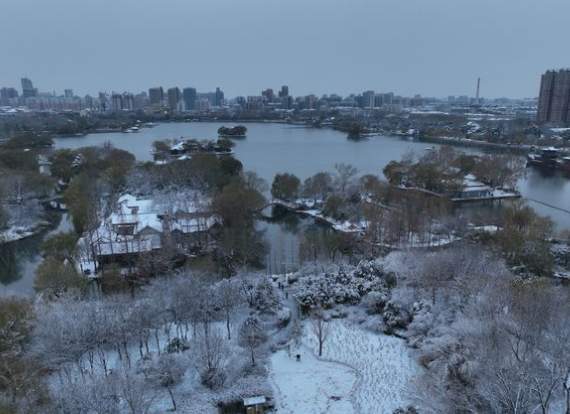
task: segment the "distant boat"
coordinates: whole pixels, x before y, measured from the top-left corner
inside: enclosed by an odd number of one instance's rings
[[[124,131],[126,133],[136,133],[140,132],[140,128],[136,126],[129,128]]]

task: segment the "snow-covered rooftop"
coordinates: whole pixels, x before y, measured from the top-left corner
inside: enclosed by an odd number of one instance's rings
[[[265,396],[254,396],[256,397],[244,398],[243,400],[244,406],[249,407],[247,406],[252,406],[256,405],[265,404],[267,400]]]

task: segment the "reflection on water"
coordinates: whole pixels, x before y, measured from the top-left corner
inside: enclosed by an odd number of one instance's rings
[[[48,236],[61,232],[65,232],[71,230],[72,226],[67,214],[58,214],[53,218],[55,227],[42,233],[22,240],[0,245],[0,296],[17,295],[31,295],[33,292],[33,283],[36,270],[41,261],[40,248],[43,241]]]
[[[535,201],[538,201],[570,211],[570,179],[559,173],[552,174],[535,168],[528,168],[527,173],[525,178],[519,181],[519,188],[524,197],[529,201],[529,205],[541,215],[550,217],[554,222],[559,230],[566,229],[570,229],[570,214],[544,205]]]
[[[277,124],[247,124],[248,130],[247,139],[236,140],[235,154],[248,170],[254,171],[271,184],[275,173],[290,172],[304,179],[320,171],[332,171],[336,163],[347,163],[356,166],[363,175],[369,173],[381,175],[384,167],[392,160],[400,160],[403,154],[412,151],[421,156],[427,147],[434,145],[393,137],[374,137],[360,141],[349,141],[344,133],[328,129],[309,129]],[[116,147],[129,151],[142,161],[151,160],[152,141],[161,139],[187,137],[211,139],[217,137],[217,129],[223,125],[230,126],[235,125],[230,123],[212,122],[208,123],[165,123],[151,129],[144,129],[138,134],[113,133],[109,134],[91,134],[84,137],[60,138],[55,140],[56,148],[78,148],[86,146],[101,145],[109,141]],[[325,235],[332,230],[307,218],[303,218],[291,213],[279,214],[279,221],[259,222],[257,227],[264,232],[271,249],[266,258],[267,271],[272,273],[290,271],[299,266],[299,248],[303,235],[309,232]],[[39,249],[45,234],[0,246],[0,294],[32,294],[35,271],[41,260]],[[570,180],[560,175],[547,176],[536,169],[529,169],[526,176],[519,181],[519,190],[538,213],[552,218],[558,229],[570,229],[570,215],[531,200],[536,200],[565,209],[570,208]],[[491,222],[498,212],[497,205],[475,204],[466,208],[466,214],[484,223],[487,217]],[[46,234],[51,234],[72,229],[68,218],[65,214],[56,228]]]
[[[303,179],[320,171],[332,171],[336,163],[349,163],[357,167],[362,174],[371,173],[381,175],[384,167],[392,160],[398,160],[407,152],[412,151],[419,155],[425,153],[426,148],[434,145],[401,138],[377,136],[366,140],[358,141],[348,140],[345,134],[329,129],[308,129],[279,124],[247,124],[248,131],[247,138],[236,140],[235,155],[243,163],[246,169],[254,171],[270,183],[276,173],[285,172],[293,173]],[[91,134],[84,137],[59,138],[54,141],[57,148],[76,148],[92,145],[101,145],[108,141],[117,147],[130,151],[140,160],[151,160],[151,142],[159,139],[184,137],[205,138],[217,138],[217,130],[221,125],[231,126],[235,124],[219,122],[207,122],[205,123],[165,123],[150,129],[142,129],[140,133],[132,134],[115,133],[107,134]],[[570,207],[570,181],[562,176],[546,177],[537,170],[529,169],[526,177],[520,180],[519,187],[523,196],[563,208]],[[550,216],[560,229],[570,228],[570,215],[535,203],[529,202],[540,214]],[[457,148],[462,151],[478,152],[472,149]]]
[[[268,274],[285,273],[291,272],[297,270],[301,265],[304,260],[311,260],[312,253],[302,251],[305,247],[301,246],[303,239],[309,237],[324,239],[334,231],[328,226],[317,222],[312,218],[301,216],[286,210],[281,207],[272,207],[272,219],[258,222],[257,227],[265,232],[266,238],[269,244],[270,249],[265,261]]]
[[[21,259],[27,255],[25,247],[20,245],[25,243],[7,243],[0,246],[0,284],[7,285],[16,281],[21,277],[20,270],[22,264]]]

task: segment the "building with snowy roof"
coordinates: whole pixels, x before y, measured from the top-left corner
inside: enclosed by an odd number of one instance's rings
[[[139,198],[130,194],[125,194],[119,198],[111,214],[103,221],[97,230],[80,241],[83,245],[86,258],[82,260],[86,268],[93,269],[99,265],[108,263],[131,264],[142,254],[146,254],[162,251],[167,240],[171,243],[168,245],[184,253],[199,251],[211,243],[210,230],[218,224],[218,218],[210,213],[203,202],[202,204],[191,198],[197,194],[180,194],[176,197]]]
[[[477,180],[475,176],[471,174],[468,174],[464,177],[461,189],[453,195],[453,199],[473,199],[488,198],[493,195],[493,189],[489,186]]]

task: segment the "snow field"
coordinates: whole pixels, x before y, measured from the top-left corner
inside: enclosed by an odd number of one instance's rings
[[[349,414],[356,413],[350,400],[353,387],[357,380],[356,373],[348,366],[320,360],[315,357],[311,350],[303,346],[290,354],[285,350],[277,351],[271,358],[271,367],[270,380],[274,388],[277,412],[285,414],[301,413],[306,414]],[[295,356],[298,352],[301,356],[301,361],[297,361]]]
[[[358,379],[351,397],[355,412],[361,414],[391,414],[396,408],[410,404],[409,391],[409,385],[419,369],[403,340],[393,337],[369,332],[343,321],[333,320],[331,324],[329,334],[323,348],[323,359],[339,362],[353,367],[357,371]],[[314,353],[318,352],[318,343],[309,323],[305,327],[304,342]]]

